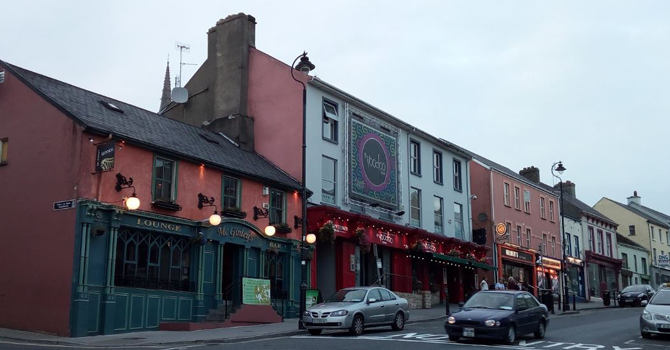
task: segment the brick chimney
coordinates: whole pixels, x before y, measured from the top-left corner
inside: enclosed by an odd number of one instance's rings
[[[540,181],[540,169],[533,166],[530,167],[524,168],[520,171],[519,172],[520,175],[535,183],[539,183]]]
[[[639,196],[638,195],[637,191],[634,191],[633,196],[627,198],[628,204],[628,205],[632,205],[630,204],[634,203],[638,205],[641,205],[641,197]]]
[[[206,60],[185,86],[189,94],[189,100],[182,104],[172,104],[163,112],[164,116],[215,132],[221,132],[239,144],[240,148],[250,151],[254,151],[254,134],[253,119],[247,115],[248,109],[249,51],[251,47],[255,47],[255,28],[256,22],[253,16],[239,13],[217,21],[216,25],[208,30],[208,56]]]
[[[570,181],[565,181],[567,182],[563,182],[563,192],[572,196],[576,198],[576,192],[575,187],[576,187],[575,183],[574,183]],[[560,191],[560,183],[554,185],[555,189]]]

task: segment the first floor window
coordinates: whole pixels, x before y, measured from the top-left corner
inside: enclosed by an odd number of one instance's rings
[[[573,244],[575,245],[574,254],[575,257],[579,258],[581,257],[580,253],[579,238],[579,237],[575,235],[574,238],[575,243]]]
[[[455,230],[455,237],[458,238],[464,238],[463,214],[462,209],[462,205],[458,203],[454,203],[454,208]]]
[[[139,288],[188,291],[195,292],[195,283],[191,281],[190,275],[191,259],[191,246],[190,239],[186,237],[152,233],[143,231],[132,231],[123,227],[118,234],[116,250],[117,254],[115,268],[115,285]]]
[[[443,233],[443,200],[441,197],[435,196],[434,199],[434,210],[435,232],[437,233]]]
[[[285,223],[285,203],[284,192],[275,189],[271,189],[270,194],[270,203],[269,218],[270,224],[276,224]]]
[[[176,165],[174,161],[156,156],[154,163],[154,184],[153,201],[160,201],[173,202],[175,199],[175,187],[174,185],[176,181]]]
[[[598,230],[597,235],[597,245],[598,253],[600,254],[604,254],[603,247],[603,232],[600,230]]]
[[[5,138],[4,139],[0,139],[0,165],[3,165],[7,163],[8,138]]]
[[[552,242],[551,240],[552,250],[552,255],[555,256],[556,256],[556,237],[552,236]]]
[[[522,237],[521,239],[522,233],[522,227],[519,225],[517,225],[516,229],[517,241],[517,245],[521,246],[522,244]]]
[[[564,244],[566,255],[571,255],[572,252],[571,247],[571,235],[568,233],[565,234],[565,239]]]
[[[611,257],[613,256],[612,237],[610,233],[607,233],[607,240],[606,244],[607,244],[606,254]]]
[[[531,244],[531,229],[527,228],[526,231],[526,247],[528,247],[529,248]]]
[[[421,190],[412,187],[410,191],[410,205],[411,209],[410,218],[410,223],[412,226],[419,227],[421,226]]]
[[[231,208],[241,208],[240,197],[240,183],[239,179],[227,176],[224,176],[223,183],[223,206],[224,210]]]
[[[325,203],[336,204],[336,160],[325,156],[322,156],[322,201]]]

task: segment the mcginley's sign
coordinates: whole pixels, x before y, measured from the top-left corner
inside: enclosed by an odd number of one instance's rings
[[[152,227],[152,228],[169,230],[175,232],[182,232],[182,226],[180,225],[159,221],[148,219],[137,218],[136,224],[139,226]]]
[[[225,227],[226,226],[217,228],[217,234],[222,237],[228,236],[232,238],[238,237],[245,241],[245,242],[249,242],[253,240],[254,236],[250,229],[243,227],[236,227],[238,226],[229,227],[231,226]]]

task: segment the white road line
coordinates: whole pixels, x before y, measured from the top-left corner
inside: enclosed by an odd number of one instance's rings
[[[630,340],[624,343],[625,344],[629,344],[633,342],[634,342],[634,340]]]
[[[89,349],[126,349],[130,346],[127,345],[123,346],[91,346],[72,344],[48,344],[38,343],[22,342],[4,341],[0,341],[0,344],[4,344],[19,345],[33,347],[61,348],[66,348]],[[147,348],[158,349],[162,347],[153,345],[138,345],[132,347],[139,348]]]
[[[344,339],[349,340],[363,340],[386,341],[409,342],[416,343],[439,344],[446,344],[459,346],[482,347],[501,349],[526,350],[541,350],[537,348],[514,346],[489,345],[485,344],[478,344],[462,343],[439,340],[432,340],[428,339],[424,340],[416,339],[392,338],[370,336],[348,337],[315,336],[292,336],[293,339],[325,339],[340,340]]]

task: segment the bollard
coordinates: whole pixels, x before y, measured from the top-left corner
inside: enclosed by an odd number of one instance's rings
[[[573,294],[573,311],[574,311],[578,310],[576,308],[576,294]]]

